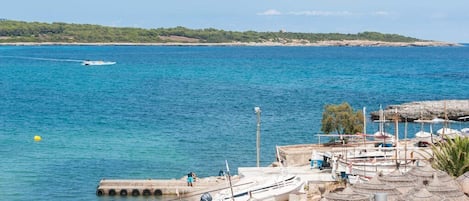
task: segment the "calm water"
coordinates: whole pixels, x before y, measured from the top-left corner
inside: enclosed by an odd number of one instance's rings
[[[0,152],[2,159],[0,165],[0,200],[111,200],[120,198],[95,197],[95,190],[100,178],[179,178],[194,170],[200,177],[215,175],[224,167],[224,159],[229,160],[232,171],[241,166],[256,166],[256,116],[253,109],[257,105],[262,108],[261,143],[261,166],[268,166],[275,158],[275,145],[282,145],[318,142],[314,134],[320,132],[320,121],[324,105],[348,102],[358,110],[365,106],[369,112],[388,105],[420,100],[469,99],[469,47],[431,48],[300,47],[154,47],[76,46],[16,47],[2,46],[0,50]],[[86,67],[72,60],[116,60],[115,66]],[[421,128],[411,124],[408,131],[411,136]],[[368,132],[377,131],[378,125],[369,123]],[[42,142],[33,142],[34,134],[43,136]],[[466,125],[454,124],[458,128]]]

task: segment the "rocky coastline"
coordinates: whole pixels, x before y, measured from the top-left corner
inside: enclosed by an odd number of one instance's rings
[[[0,43],[0,46],[30,46],[65,45],[88,46],[301,46],[324,47],[332,46],[345,47],[443,47],[462,46],[461,44],[455,43],[432,41],[404,42],[389,42],[381,41],[359,40],[340,40],[311,42],[304,40],[289,40],[291,41],[272,42],[268,41],[264,42],[252,42],[246,43],[242,42],[220,43],[183,42],[176,42],[154,43],[133,43],[123,42],[101,43],[79,43],[57,42],[24,42]]]
[[[431,120],[437,118],[446,119],[456,121],[469,121],[469,119],[464,119],[463,117],[469,117],[469,100],[440,100],[436,101],[421,101],[406,103],[398,105],[391,105],[387,106],[384,110],[384,114],[388,120],[394,117],[397,111],[400,121],[406,120],[410,122],[420,119],[425,120]],[[379,120],[379,111],[372,111],[371,114],[371,120]]]

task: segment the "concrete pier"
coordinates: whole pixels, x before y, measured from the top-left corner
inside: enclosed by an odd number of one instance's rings
[[[182,178],[178,180],[174,179],[167,180],[151,179],[102,179],[99,183],[96,193],[97,196],[166,196],[174,198],[174,199],[194,197],[194,200],[198,200],[203,193],[208,192],[212,192],[226,189],[229,185],[225,177],[209,177],[207,178],[197,178],[193,185],[194,186],[187,186],[186,178]],[[240,177],[234,176],[231,180],[237,181]]]

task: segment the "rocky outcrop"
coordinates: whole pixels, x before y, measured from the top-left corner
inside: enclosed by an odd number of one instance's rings
[[[435,41],[428,41],[406,42],[389,42],[381,41],[359,40],[337,40],[335,41],[319,41],[315,43],[306,43],[312,46],[342,46],[365,47],[431,47],[454,46],[461,46],[460,44],[454,43],[443,42]]]
[[[406,103],[399,105],[391,105],[387,106],[384,110],[384,114],[386,117],[386,119],[392,119],[395,115],[396,110],[401,121],[406,118],[410,122],[419,119],[429,120],[437,118],[445,119],[445,112],[449,120],[461,121],[461,117],[469,116],[469,100],[442,100],[440,101],[422,101]],[[379,119],[379,111],[375,111],[371,113],[371,117],[374,121]],[[469,121],[469,119],[466,120]]]
[[[173,42],[153,43],[141,43],[119,42],[88,43],[50,42],[20,42],[4,43],[0,41],[0,46],[18,46],[41,45],[91,45],[102,46],[106,45],[117,46],[308,46],[319,47],[340,46],[363,47],[441,47],[462,46],[462,44],[433,41],[403,42],[390,42],[380,41],[358,40],[340,40],[324,41],[310,42],[303,39],[285,40],[281,40],[278,42],[269,41],[259,42],[238,42],[216,43],[207,43],[199,42],[199,39],[171,36],[173,37],[159,37],[163,39],[171,41]]]

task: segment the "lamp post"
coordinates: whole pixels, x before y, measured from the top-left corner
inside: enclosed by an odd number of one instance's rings
[[[257,115],[257,130],[256,137],[257,135],[256,142],[257,158],[257,167],[259,167],[260,159],[260,117],[261,111],[260,107],[255,107],[254,110]]]

